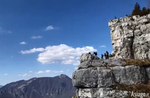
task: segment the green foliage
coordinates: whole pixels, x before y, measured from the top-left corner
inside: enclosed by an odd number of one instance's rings
[[[142,10],[140,6],[137,1],[135,5],[134,4],[134,9],[133,9],[131,14],[126,14],[126,16],[130,17],[136,15],[144,16],[145,15],[150,14],[150,0],[149,0],[148,7],[143,7]],[[116,15],[114,18],[115,19],[117,19]]]
[[[150,9],[149,9],[145,7],[143,7],[141,11],[141,15],[140,13],[141,16],[146,15],[150,13]]]
[[[134,15],[138,15],[142,16],[146,15],[150,13],[150,9],[145,7],[143,7],[141,11],[140,6],[136,1],[136,3],[133,10],[131,15],[134,16]]]
[[[136,3],[132,12],[132,16],[135,15],[140,15],[141,11],[140,9],[140,5],[136,2]]]

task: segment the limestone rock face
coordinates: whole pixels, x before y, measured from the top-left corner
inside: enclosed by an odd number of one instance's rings
[[[78,87],[97,87],[98,75],[98,73],[96,69],[95,69],[87,68],[89,69],[84,69],[78,70],[73,73],[73,77],[71,78],[73,78],[72,83],[73,81],[73,86]]]
[[[147,72],[146,74],[146,69],[143,67],[131,65],[129,66],[122,67],[120,66],[116,66],[112,68],[113,71],[111,72],[113,72],[115,76],[115,80],[117,83],[124,84],[131,84],[142,83],[146,83],[148,81]]]
[[[110,29],[111,35],[111,40],[113,48],[113,53],[115,54],[115,58],[127,58],[144,59],[150,59],[150,14],[147,15],[142,17],[137,16],[127,17],[111,20],[108,24],[111,30]]]
[[[73,87],[74,85],[77,89],[76,94],[77,97],[82,98],[127,98],[128,94],[127,91],[116,90],[112,89],[113,86],[119,83],[120,84],[130,84],[143,83],[147,83],[150,78],[150,65],[146,67],[142,66],[132,65],[127,65],[127,62],[126,64],[125,59],[119,59],[101,59],[85,61],[79,64],[78,68],[72,75],[72,79]],[[116,97],[116,96],[120,96],[121,97]]]
[[[119,91],[113,90],[110,88],[87,88],[83,89],[79,88],[76,92],[78,96],[77,98],[128,98],[128,92],[126,91]]]
[[[84,54],[82,54],[80,58],[80,63],[84,62],[85,61],[97,59],[100,59],[96,56],[88,53]]]
[[[146,72],[148,76],[149,81],[150,79],[150,66],[146,67],[144,68],[146,68]]]

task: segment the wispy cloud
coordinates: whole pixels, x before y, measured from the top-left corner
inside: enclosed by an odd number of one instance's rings
[[[27,76],[27,73],[26,73],[22,75],[23,77]]]
[[[38,71],[37,74],[48,73],[63,73],[65,71],[60,70],[62,71],[50,70],[46,70],[44,71]]]
[[[5,74],[5,76],[9,74],[5,73],[4,76]]]
[[[22,77],[26,77],[31,75],[27,73],[23,73],[25,74],[19,74],[18,76]]]
[[[106,48],[106,46],[105,45],[101,45],[100,48]]]
[[[9,33],[13,33],[11,31],[7,30],[5,30],[0,27],[0,32],[1,34],[6,33],[4,34]]]
[[[52,72],[49,70],[44,71],[47,73]]]
[[[22,51],[19,52],[22,54],[28,54],[37,52],[41,52],[45,50],[44,48],[33,48],[33,49]]]
[[[47,26],[45,29],[46,31],[53,30],[55,28],[51,25]]]
[[[75,67],[75,70],[79,69],[77,68],[79,67]]]
[[[96,49],[95,49],[91,46],[80,47],[74,48],[70,46],[68,46],[64,44],[59,44],[61,45],[48,46],[45,48],[35,48],[28,50],[22,51],[19,53],[25,54],[30,53],[41,52],[43,53],[39,53],[37,60],[43,64],[58,63],[65,64],[69,64],[78,65],[79,63],[79,59],[82,53],[85,53],[97,51]]]
[[[20,44],[21,44],[23,45],[28,43],[24,42],[20,42]]]
[[[36,73],[40,74],[45,72],[44,71],[39,71]]]
[[[32,36],[31,39],[38,39],[42,38],[42,36]]]

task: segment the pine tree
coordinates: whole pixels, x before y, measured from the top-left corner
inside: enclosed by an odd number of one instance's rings
[[[132,12],[132,16],[135,15],[141,15],[140,5],[136,2],[136,3]]]
[[[150,14],[150,0],[148,0],[147,7],[147,13]]]
[[[150,14],[150,9],[147,9],[147,14]]]
[[[149,14],[148,13],[146,7],[143,7],[141,12],[141,16]]]

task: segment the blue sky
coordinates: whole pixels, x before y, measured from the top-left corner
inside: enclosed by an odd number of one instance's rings
[[[130,14],[133,8],[135,3],[137,2],[142,6],[140,7],[146,6],[146,0],[0,0],[0,62],[0,79],[1,77],[0,85],[4,85],[7,83],[23,79],[28,79],[34,77],[50,77],[55,76],[61,74],[66,74],[71,77],[72,74],[75,70],[79,63],[79,58],[81,54],[90,51],[97,51],[99,56],[107,50],[112,53],[112,48],[110,34],[110,29],[108,26],[108,22],[115,17],[123,17],[127,14]]]

